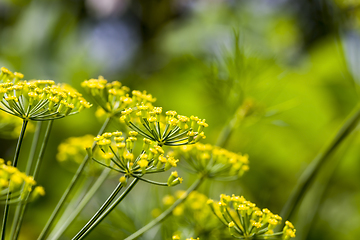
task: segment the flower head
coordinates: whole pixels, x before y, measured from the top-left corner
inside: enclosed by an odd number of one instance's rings
[[[208,175],[208,177],[221,179],[224,180],[228,179],[230,180],[242,176],[244,172],[249,170],[249,165],[248,155],[244,155],[235,153],[219,147],[213,146],[209,144],[204,144],[198,143],[194,145],[190,145],[182,146],[178,148],[174,148],[174,152],[176,157],[182,157],[195,171],[199,172],[203,172]]]
[[[108,132],[98,136],[95,139],[96,143],[103,152],[103,160],[105,155],[110,155],[106,158],[113,163],[104,163],[97,157],[93,156],[93,160],[104,166],[108,167],[129,177],[131,176],[150,183],[167,186],[173,186],[182,182],[182,178],[178,177],[176,172],[172,172],[167,183],[158,183],[143,178],[144,175],[152,173],[164,172],[176,166],[178,160],[171,156],[167,156],[162,148],[155,143],[148,139],[144,139],[142,140],[137,138],[138,133],[134,131],[130,131],[127,138],[123,137],[121,132]],[[143,149],[139,154],[135,154],[135,146],[138,142],[142,142]]]
[[[157,100],[151,96],[153,95],[147,93],[146,91],[140,92],[142,91],[135,90],[130,93],[130,89],[128,87],[124,86],[118,81],[109,82],[101,76],[97,79],[90,79],[82,82],[82,87],[91,95],[94,100],[105,112],[110,113],[114,115],[119,114],[123,109],[131,107],[136,106],[136,104],[143,104],[147,106],[152,106],[152,103]]]
[[[94,136],[89,134],[84,136],[78,137],[71,137],[63,141],[58,147],[58,152],[56,156],[58,162],[66,167],[71,170],[77,169],[77,168],[83,161],[83,160],[87,154],[86,149],[87,147],[91,147],[94,141]],[[101,169],[99,165],[94,163],[91,163],[86,165],[85,171],[91,174],[99,174]],[[94,151],[93,155],[98,156],[98,157],[103,156],[98,151]]]
[[[139,134],[157,143],[161,146],[163,145],[174,146],[193,144],[205,138],[205,135],[203,129],[209,125],[204,120],[200,120],[196,117],[187,117],[182,115],[178,115],[176,111],[167,111],[164,115],[161,107],[154,107],[143,105],[137,105],[136,107],[128,108],[121,112],[120,120],[133,130],[139,132]]]
[[[86,101],[82,96],[82,95],[67,85],[55,85],[55,82],[51,80],[42,80],[20,81],[20,77],[23,77],[23,75],[12,73],[8,70],[4,68],[1,68],[0,79],[0,110],[21,118],[26,120],[43,121],[57,119],[80,112],[85,108],[90,108],[91,104]]]
[[[195,190],[189,193],[183,190],[178,190],[173,194],[164,196],[162,200],[163,207],[154,209],[153,212],[159,215],[169,207],[181,199],[187,198],[183,202],[176,206],[172,211],[172,216],[173,225],[179,226],[177,234],[178,236],[187,235],[190,233],[187,230],[190,222],[192,223],[191,226],[192,231],[191,232],[193,236],[198,236],[202,239],[208,239],[208,236],[212,236],[212,239],[226,239],[231,238],[227,230],[219,227],[218,219],[214,215],[210,208],[207,207],[207,203],[208,197],[205,195]]]
[[[33,189],[36,184],[32,176],[28,176],[24,173],[20,172],[16,167],[10,166],[10,162],[7,164],[5,164],[3,159],[0,158],[0,189],[1,191],[0,196],[1,198],[0,203],[5,203],[4,197],[11,191],[11,197],[9,203],[17,203],[22,201],[26,199],[30,194],[30,200],[33,200],[35,195],[43,195],[46,193],[42,187],[38,186]]]
[[[212,200],[208,200],[208,204],[213,212],[220,220],[223,223],[228,227],[231,235],[236,238],[255,239],[259,238],[266,239],[267,237],[272,238],[280,238],[288,240],[290,238],[295,237],[295,230],[293,225],[288,220],[282,232],[276,233],[273,231],[276,226],[281,224],[282,218],[278,215],[265,208],[261,210],[253,203],[247,200],[242,196],[229,195],[221,194],[219,203]]]

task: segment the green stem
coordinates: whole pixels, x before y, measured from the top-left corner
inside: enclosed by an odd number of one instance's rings
[[[115,198],[116,196],[120,191],[123,187],[123,185],[122,183],[118,183],[118,184],[111,194],[108,198],[99,209],[85,225],[76,235],[73,239],[79,239],[81,236],[100,216],[108,207]]]
[[[243,118],[239,118],[238,110],[237,110],[230,121],[228,123],[222,130],[215,145],[221,147],[227,146],[226,145],[230,138],[232,134],[236,128],[238,124],[238,122]],[[243,106],[241,105],[239,108],[240,108]]]
[[[45,134],[40,150],[38,158],[35,164],[34,170],[32,176],[33,174],[34,179],[36,180],[39,168],[43,158],[45,151],[49,138],[51,130],[53,124],[53,120],[50,120],[48,123]]]
[[[99,164],[100,164],[100,165],[113,170],[124,174],[126,173],[120,169],[117,169],[109,165],[107,165],[99,161],[94,158],[92,158],[92,160]]]
[[[17,207],[13,221],[12,229],[11,232],[10,239],[17,239],[19,234],[24,215],[28,201],[28,199],[29,195],[28,195],[25,200],[23,204],[21,204]],[[38,171],[44,155],[45,151],[49,138],[51,130],[53,124],[53,120],[50,120],[48,123],[39,153],[34,169],[32,176],[33,176],[34,180],[36,180]]]
[[[199,187],[201,183],[205,180],[205,176],[201,176],[203,177],[198,178],[187,190],[183,196],[179,199],[169,208],[156,218],[140,229],[125,239],[126,240],[131,240],[136,238],[140,236],[144,233],[152,228],[156,225],[163,221],[164,219],[168,217],[177,206],[186,200],[190,193]]]
[[[57,222],[56,223],[51,232],[48,236],[47,239],[53,239],[51,235],[52,235],[65,223],[67,219],[71,214],[77,207],[83,199],[83,197],[87,194],[89,190],[96,180],[92,179],[89,182],[87,178],[81,178],[80,181],[82,182],[78,183],[81,187],[76,190],[80,190],[82,191],[77,191],[70,197],[72,197],[71,201],[67,204],[65,209],[62,212],[61,216]]]
[[[93,197],[96,192],[100,187],[102,184],[106,179],[111,171],[111,169],[107,168],[105,168],[99,177],[93,185],[88,191],[86,195],[84,196],[82,200],[72,212],[69,216],[66,217],[66,221],[61,223],[61,224],[58,230],[53,234],[49,234],[49,239],[53,239],[53,240],[57,239],[66,231],[70,224],[71,224],[84,208]]]
[[[315,223],[316,218],[322,205],[323,207],[323,201],[325,200],[326,196],[329,191],[331,181],[334,177],[335,174],[338,169],[342,159],[346,159],[346,155],[343,158],[335,156],[332,163],[328,164],[327,169],[323,171],[322,180],[321,178],[317,180],[318,186],[315,190],[313,194],[315,195],[312,200],[310,205],[305,209],[306,217],[301,219],[296,225],[297,225],[296,229],[299,231],[301,239],[309,239],[308,235],[312,227]],[[359,131],[356,131],[347,141],[344,147],[346,147],[340,151],[345,155],[349,151],[350,147],[354,147],[353,146],[354,139],[358,139]]]
[[[23,122],[20,134],[18,140],[15,152],[14,161],[13,159],[12,166],[16,168],[18,160],[22,143],[24,136],[27,124],[28,124],[28,122],[27,120],[23,120]],[[10,190],[7,195],[7,197],[5,205],[3,219],[2,226],[1,239],[4,240],[5,238],[6,226],[9,209],[9,202],[8,202],[11,196]]]
[[[118,204],[123,200],[136,184],[139,180],[140,179],[134,179],[130,184],[128,188],[115,200],[115,202],[110,205],[105,211],[87,230],[87,231],[78,238],[74,238],[71,240],[80,239],[78,240],[82,239],[94,229],[111,211],[115,209]]]
[[[31,147],[29,155],[29,157],[26,168],[26,174],[29,175],[31,170],[33,161],[35,157],[36,149],[37,148],[40,136],[42,124],[44,122],[37,122],[35,133],[33,138]]]
[[[142,181],[152,184],[160,186],[170,186],[166,183],[163,183],[154,181],[152,180],[146,179],[132,175],[133,177],[137,178]]]
[[[26,167],[26,172],[25,170],[26,175],[29,175],[31,170],[32,164],[35,157],[36,149],[38,145],[39,140],[41,131],[42,122],[37,122],[36,129],[34,134],[30,151],[29,156]],[[15,223],[19,220],[17,219],[20,215],[22,210],[22,205],[20,204],[21,205],[17,205],[15,215],[12,226],[11,233],[11,237],[14,233],[15,229]]]
[[[360,106],[357,106],[356,108],[350,115],[336,135],[328,144],[314,159],[305,170],[299,179],[297,184],[292,193],[281,212],[281,216],[285,219],[289,219],[292,215],[299,202],[301,201],[307,191],[313,180],[321,168],[332,153],[340,144],[356,127],[360,119]]]
[[[51,215],[46,224],[39,237],[38,236],[38,240],[40,240],[44,239],[50,228],[50,227],[58,214],[60,209],[63,205],[68,197],[71,191],[74,187],[85,167],[85,166],[90,158],[87,154],[83,161],[78,168],[69,185],[65,191],[62,196]],[[105,121],[98,134],[99,135],[101,135],[105,130],[109,123],[111,118],[109,116]],[[93,143],[92,149],[94,149],[95,145],[95,143]]]

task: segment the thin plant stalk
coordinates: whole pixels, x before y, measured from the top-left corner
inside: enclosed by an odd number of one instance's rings
[[[34,134],[30,151],[29,156],[27,163],[25,172],[27,176],[28,175],[29,175],[31,170],[33,161],[35,157],[35,155],[39,140],[41,131],[42,123],[44,122],[40,121],[38,123],[37,121],[36,129]],[[22,207],[20,203],[16,208],[15,215],[12,227],[14,227],[15,219],[19,216],[22,209]],[[13,228],[11,231],[13,235]]]
[[[290,219],[294,211],[300,202],[303,198],[314,179],[326,161],[329,157],[345,138],[355,129],[358,124],[360,120],[360,106],[358,105],[355,109],[349,116],[338,132],[335,136],[326,146],[314,159],[305,170],[299,179],[297,184],[282,210],[281,215],[284,219]]]
[[[225,147],[228,142],[232,134],[239,122],[241,118],[240,119],[238,115],[236,111],[233,117],[229,122],[222,130],[215,145],[221,147]]]
[[[50,120],[48,123],[45,134],[40,150],[38,158],[35,164],[34,170],[32,174],[35,180],[37,179],[37,176],[45,151],[49,138],[51,130],[53,123],[54,120]]]
[[[74,238],[75,239],[79,239],[79,238],[99,217],[108,207],[115,198],[118,193],[119,193],[123,186],[123,184],[122,183],[118,183],[118,184],[111,194],[108,198],[99,209],[85,225],[76,235]]]
[[[339,168],[340,163],[342,158],[338,157],[333,160],[332,165],[328,166],[325,172],[323,172],[324,176],[322,176],[321,182],[319,185],[318,189],[315,189],[316,195],[315,199],[310,206],[306,210],[307,216],[306,220],[302,219],[302,225],[303,223],[302,229],[298,227],[296,228],[302,231],[298,232],[300,233],[303,239],[308,239],[308,235],[311,229],[315,222],[317,216],[319,212],[319,208],[322,206],[327,194],[329,191],[331,181],[334,177],[336,172]],[[351,136],[347,141],[345,145],[345,149],[342,150],[345,154],[353,144],[354,139],[358,138],[359,130],[357,129],[355,133],[351,135]]]
[[[82,187],[79,187],[72,197],[71,201],[68,203],[66,207],[63,211],[61,217],[56,223],[52,231],[50,232],[52,232],[64,223],[66,218],[75,210],[80,203],[81,201],[88,192],[90,188],[94,183],[97,180],[93,179],[91,181],[87,181],[87,179],[86,177],[79,180],[82,182],[78,184]],[[50,237],[51,236],[47,237],[50,238]]]
[[[17,238],[19,234],[23,218],[26,208],[28,202],[29,194],[28,194],[24,202],[19,205],[17,207],[13,221],[11,232],[10,239],[17,239]],[[37,160],[35,164],[34,170],[32,174],[32,175],[35,181],[36,180],[39,168],[41,164],[49,138],[51,130],[53,124],[53,120],[50,120],[47,125],[43,141],[42,142],[41,146]],[[36,132],[35,137],[37,137],[37,133]],[[32,165],[32,160],[31,163]],[[30,168],[31,170],[31,165]]]
[[[45,237],[48,232],[49,231],[52,224],[59,213],[61,208],[65,202],[69,195],[71,191],[74,187],[85,167],[87,163],[90,158],[88,154],[84,159],[83,161],[78,168],[69,185],[65,191],[62,196],[51,215],[42,231],[39,236],[38,239],[39,240],[45,239]],[[105,130],[109,123],[111,119],[109,116],[105,121],[100,130],[98,134],[99,135],[101,135]],[[93,150],[95,146],[95,142],[92,147]]]
[[[105,168],[99,177],[89,190],[88,189],[87,193],[82,199],[75,209],[73,209],[73,210],[69,216],[65,216],[66,220],[56,225],[60,225],[58,229],[57,230],[55,226],[54,232],[55,231],[54,233],[49,235],[49,239],[53,239],[53,240],[57,239],[66,231],[70,224],[71,224],[84,208],[93,197],[96,192],[100,187],[102,184],[106,179],[111,171],[111,169],[107,168]]]
[[[243,98],[240,102],[241,104],[236,110],[233,115],[229,122],[225,125],[221,131],[219,136],[215,145],[224,148],[227,144],[235,130],[236,130],[244,119],[252,114],[252,101],[244,99]]]
[[[38,144],[40,137],[41,130],[43,122],[42,121],[38,121],[36,124],[36,127],[35,132],[33,138],[31,147],[28,160],[26,167],[25,173],[28,175],[29,175],[32,167],[32,164],[35,158],[35,155]]]
[[[88,235],[86,234],[89,234],[109,213],[117,207],[117,206],[127,195],[138,182],[140,180],[137,178],[135,178],[120,196],[106,209],[102,215],[98,218],[94,222],[82,235],[77,238],[74,237],[72,240],[78,240],[82,239]]]
[[[140,229],[125,239],[126,240],[131,240],[136,238],[140,236],[144,233],[152,228],[167,218],[178,205],[185,201],[191,192],[197,189],[206,178],[204,177],[206,176],[201,176],[203,177],[198,178],[186,191],[183,196],[179,199],[169,208],[156,218]]]
[[[92,179],[93,180],[89,181],[88,182],[86,178],[81,178],[80,183],[78,183],[81,187],[77,190],[82,190],[80,191],[76,191],[72,197],[71,201],[67,204],[65,209],[62,212],[61,216],[57,222],[56,223],[52,230],[48,235],[47,239],[53,239],[52,234],[59,229],[71,214],[73,212],[74,212],[82,200],[96,180]]]
[[[26,129],[28,122],[28,120],[23,120],[23,122],[20,134],[18,140],[15,152],[14,159],[12,163],[12,166],[16,168],[17,164],[20,152],[21,147]],[[5,238],[6,226],[9,210],[9,200],[11,196],[10,190],[7,195],[4,211],[2,226],[1,239],[4,240]]]

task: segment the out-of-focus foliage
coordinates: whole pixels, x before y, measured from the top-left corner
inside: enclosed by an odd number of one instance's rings
[[[197,114],[208,121],[205,143],[215,144],[224,126],[232,122],[235,128],[225,146],[229,151],[247,153],[250,157],[250,170],[235,182],[224,182],[207,181],[198,191],[211,198],[217,198],[221,193],[247,196],[259,205],[280,212],[302,172],[317,153],[334,134],[359,100],[359,6],[357,1],[328,0],[272,1],[202,1],[109,0],[105,1],[87,0],[72,1],[68,0],[5,0],[0,2],[0,65],[22,73],[28,78],[53,79],[56,83],[66,82],[80,90],[81,81],[102,75],[110,81],[117,80],[133,89],[145,90],[157,98],[156,104],[166,109],[175,109],[185,115]],[[358,134],[346,140],[332,158],[339,161],[324,196],[318,196],[318,189],[327,184],[320,181],[314,184],[310,195],[301,207],[301,214],[290,219],[297,227],[296,239],[353,240],[359,235],[360,216],[359,157]],[[72,174],[59,167],[56,157],[58,145],[67,138],[97,133],[100,123],[95,118],[96,108],[58,121],[54,125],[38,181],[47,191],[47,195],[29,207],[20,239],[35,239],[69,181]],[[143,226],[152,219],[151,211],[161,206],[161,200],[170,190],[150,188],[140,183],[117,210],[89,235],[88,239],[115,239],[126,236]],[[115,184],[110,179],[61,239],[70,239],[107,196]],[[169,221],[147,233],[141,239],[164,239],[171,236],[179,228],[185,237],[197,237],[190,221],[188,230],[182,222],[190,220],[191,216],[174,225]],[[1,139],[1,157],[9,160],[17,143]],[[179,173],[185,182],[174,190],[184,189],[192,183],[193,176],[180,169]],[[239,119],[239,108],[251,101],[251,114]],[[31,133],[25,138],[24,149],[31,144]],[[120,130],[114,122],[111,130]],[[321,197],[318,207],[313,202]],[[0,124],[7,119],[1,116]],[[17,127],[11,126],[10,132]]]
[[[217,218],[213,214],[211,210],[207,205],[208,197],[200,192],[195,191],[190,194],[185,202],[174,209],[171,217],[171,221],[175,222],[172,227],[167,226],[165,227],[171,229],[181,235],[188,236],[197,236],[201,239],[232,239],[228,231],[228,229],[223,227]],[[185,192],[180,190],[176,192],[175,191],[175,195],[166,195],[162,200],[163,207],[167,207],[173,204],[177,199],[181,198],[184,193]],[[157,208],[152,211],[155,218],[158,213],[161,213],[161,209]]]

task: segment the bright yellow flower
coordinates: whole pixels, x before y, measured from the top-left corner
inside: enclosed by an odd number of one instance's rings
[[[230,233],[233,237],[238,238],[252,239],[258,237],[264,238],[279,237],[282,235],[282,238],[287,240],[290,238],[295,237],[295,231],[296,231],[291,223],[287,221],[283,231],[279,233],[274,233],[274,228],[281,223],[281,217],[273,213],[266,208],[261,211],[254,203],[248,201],[242,196],[230,196],[221,194],[219,203],[209,199],[208,204],[215,215],[219,218],[221,222],[227,225]],[[262,230],[266,228],[266,232]]]

